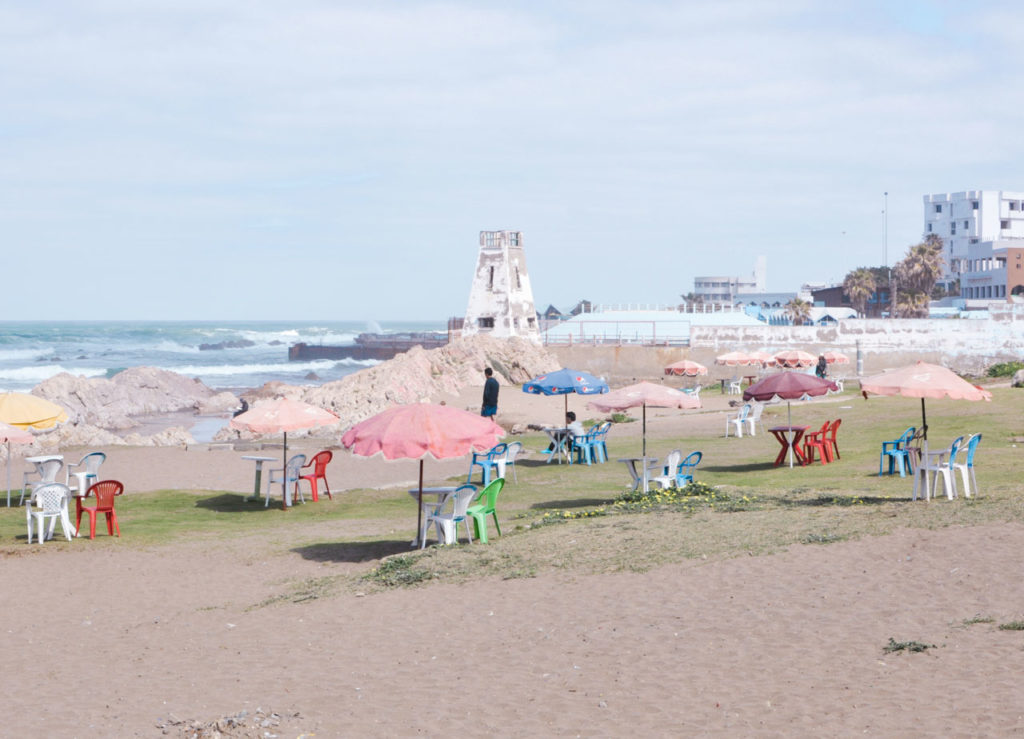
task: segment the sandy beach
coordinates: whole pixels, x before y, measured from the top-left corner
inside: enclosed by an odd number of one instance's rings
[[[0,547],[0,573],[7,626],[4,665],[16,681],[6,732],[12,735],[81,736],[193,736],[272,736],[401,736],[442,734],[536,736],[737,736],[973,736],[1024,732],[1019,675],[1024,667],[1024,632],[1000,631],[996,624],[1020,618],[1024,584],[1014,563],[1024,547],[1024,526],[1015,523],[913,530],[821,546],[800,544],[770,555],[686,560],[642,572],[586,574],[555,570],[515,579],[487,578],[378,592],[346,586],[321,597],[281,598],[297,584],[367,572],[379,563],[379,550],[357,544],[381,522],[346,519],[311,524],[298,544],[282,529],[256,535],[188,536],[161,546],[134,546],[127,528],[121,540],[28,546],[22,541]],[[103,473],[125,481],[132,496],[166,488],[251,491],[254,467],[237,451],[113,447]],[[399,487],[416,480],[416,463],[358,459],[340,451],[329,473],[333,490]],[[648,435],[670,434],[682,424],[718,435],[732,396],[706,392],[704,412],[684,414],[650,410]],[[557,422],[563,398],[537,398],[503,387],[498,418],[505,424]],[[432,480],[464,472],[466,461],[429,462]],[[890,639],[935,645],[922,653],[884,653]],[[479,403],[479,387],[444,400],[470,409]],[[584,418],[598,416],[573,395],[568,405]],[[315,451],[323,443],[295,438],[291,448]],[[408,551],[405,530],[393,532],[397,551]],[[619,425],[616,433],[637,435],[640,423]],[[969,624],[979,614],[995,620]]]

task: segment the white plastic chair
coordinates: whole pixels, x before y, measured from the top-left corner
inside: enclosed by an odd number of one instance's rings
[[[974,458],[978,444],[980,443],[982,436],[981,432],[970,436],[965,443],[961,445],[959,451],[963,452],[964,456],[964,461],[953,460],[952,468],[960,472],[964,490],[965,496],[969,498],[978,491],[974,468]]]
[[[23,473],[22,493],[19,502],[19,506],[24,503],[26,496],[26,491],[30,492],[40,485],[56,482],[56,478],[63,465],[63,461],[57,458],[53,458],[38,462],[34,462],[34,469]],[[40,479],[35,481],[30,481],[29,478],[34,475],[38,475]]]
[[[748,425],[749,429],[749,433],[752,437],[756,435],[756,424],[760,422],[764,407],[763,403],[755,403],[751,404],[752,410],[744,420]],[[763,430],[763,422],[762,424],[762,432]]]
[[[936,497],[940,478],[943,485],[943,490],[950,501],[957,496],[954,462],[963,442],[964,436],[955,439],[948,450],[934,451],[929,451],[929,459],[925,461],[926,475],[928,471],[935,473],[932,485],[932,491],[925,491],[926,499]]]
[[[72,491],[84,495],[91,485],[98,481],[98,470],[107,457],[103,452],[93,452],[85,455],[78,463],[68,463],[65,468],[66,474],[66,482]],[[71,476],[76,477],[77,486],[71,486],[70,481]],[[72,472],[72,468],[82,468],[77,471]]]
[[[699,399],[702,386],[700,383],[691,388],[684,388],[683,392],[693,396]]]
[[[740,394],[742,391],[741,383],[740,379],[732,379],[728,381],[727,390],[728,394]]]
[[[44,484],[36,484],[25,508],[28,536],[28,543],[32,544],[33,528],[33,517],[37,526],[39,543],[43,543],[47,539],[52,539],[56,523],[59,517],[65,537],[70,541],[75,531],[70,521],[68,507],[71,495],[70,490],[66,484],[53,482]],[[44,538],[44,523],[48,518],[49,524]]]
[[[457,543],[457,525],[461,522],[465,524],[469,543],[472,543],[472,534],[469,518],[466,514],[468,507],[477,494],[477,486],[470,484],[463,484],[429,515],[420,539],[421,549],[425,547],[425,530],[431,522],[435,525],[438,541],[448,545]],[[449,514],[443,512],[449,501],[452,501],[452,510]]]
[[[506,451],[505,463],[506,467],[505,471],[507,474],[507,468],[511,467],[515,481],[517,482],[516,467],[515,462],[517,456],[523,451],[523,444],[517,441],[508,443]]]
[[[740,409],[735,418],[726,418],[726,437],[728,437],[730,426],[734,426],[737,437],[743,437],[743,424],[751,410],[751,404],[744,404]]]
[[[667,455],[662,475],[651,477],[648,482],[655,483],[662,489],[675,487],[677,471],[682,458],[681,450],[677,449],[672,451]]]
[[[289,494],[289,485],[295,485],[292,489],[297,493],[301,501],[305,502],[301,488],[298,484],[301,474],[301,468],[306,464],[306,456],[302,454],[296,454],[288,460],[284,469],[279,468],[269,470],[267,479],[265,508],[269,506],[273,484],[284,484],[284,505],[289,506],[293,504],[294,493]]]

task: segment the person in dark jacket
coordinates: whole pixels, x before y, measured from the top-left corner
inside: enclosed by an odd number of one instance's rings
[[[815,372],[816,376],[823,379],[826,377],[827,371],[827,363],[826,359],[823,355],[819,355],[818,361]]]
[[[484,371],[486,379],[484,385],[481,416],[493,418],[496,415],[499,391],[499,383],[493,376],[493,370],[488,366]]]

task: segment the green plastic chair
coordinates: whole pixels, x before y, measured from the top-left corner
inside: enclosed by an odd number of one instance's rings
[[[483,488],[470,507],[466,511],[466,516],[473,519],[476,538],[483,543],[488,543],[487,526],[487,517],[490,513],[493,518],[498,534],[501,535],[500,526],[497,518],[495,506],[497,498],[505,483],[505,478],[498,477],[493,480]],[[486,496],[486,502],[480,503]]]

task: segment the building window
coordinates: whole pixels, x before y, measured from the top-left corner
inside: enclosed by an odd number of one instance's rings
[[[1003,229],[1008,229],[1010,228],[1010,224],[1009,220],[1001,220],[1000,224],[1000,228]]]
[[[516,286],[518,290],[522,288],[519,268],[517,265],[515,268],[516,282]]]
[[[969,223],[966,219],[963,223],[963,227],[964,229],[968,229],[969,225]]]
[[[956,230],[956,224],[955,222],[951,222],[950,231],[951,235],[956,235],[957,231]]]
[[[493,329],[495,320],[494,317],[482,317],[477,319],[478,328],[483,329]]]
[[[489,269],[488,289],[491,290],[493,289],[494,281],[494,269],[495,269],[492,265]]]
[[[942,205],[937,203],[934,207],[934,212],[937,213],[942,213]]]
[[[1014,211],[1019,209],[1019,203],[1016,201],[1009,201],[1009,209]]]
[[[510,245],[515,246],[520,246],[520,236],[519,232],[513,232],[510,236]]]
[[[972,209],[976,211],[977,210],[979,209],[979,202],[977,201],[972,201]]]

